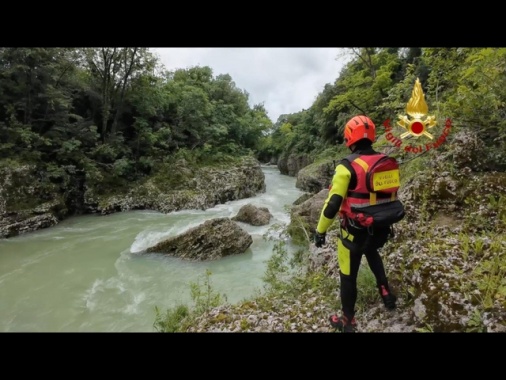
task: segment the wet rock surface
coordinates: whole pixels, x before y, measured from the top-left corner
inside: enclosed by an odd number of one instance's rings
[[[248,204],[241,207],[238,212],[237,215],[231,218],[233,221],[237,221],[249,224],[255,226],[261,226],[269,224],[272,215],[269,210],[265,207],[260,207],[250,204]]]
[[[217,259],[232,255],[243,253],[250,247],[253,242],[251,235],[244,230],[236,223],[229,218],[217,218],[206,221],[198,226],[194,227],[183,233],[165,240],[147,249],[146,253],[162,253],[188,260],[197,261],[204,261]]]

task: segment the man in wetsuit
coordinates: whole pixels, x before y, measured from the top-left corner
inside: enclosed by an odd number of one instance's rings
[[[369,201],[369,193],[366,186],[366,168],[371,167],[383,155],[373,150],[372,144],[375,140],[375,125],[369,117],[359,114],[348,121],[344,130],[344,138],[346,146],[351,150],[352,154],[349,159],[342,160],[336,167],[327,198],[324,203],[316,230],[315,239],[315,245],[320,248],[325,242],[325,234],[339,213],[341,232],[337,247],[340,281],[340,295],[342,307],[342,316],[334,315],[330,316],[330,322],[333,327],[343,332],[354,332],[358,329],[355,318],[355,305],[357,298],[357,277],[362,257],[364,254],[370,268],[376,279],[378,290],[386,308],[392,311],[396,306],[396,297],[390,290],[382,259],[378,251],[387,241],[391,233],[391,226],[379,227],[374,226],[364,227],[349,218],[351,206]]]

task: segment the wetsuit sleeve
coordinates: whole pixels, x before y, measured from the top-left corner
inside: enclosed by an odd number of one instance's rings
[[[329,227],[330,227],[338,213],[343,199],[345,198],[351,177],[351,173],[344,165],[340,164],[336,167],[335,173],[332,180],[332,184],[322,209],[316,231],[320,233],[325,233]]]

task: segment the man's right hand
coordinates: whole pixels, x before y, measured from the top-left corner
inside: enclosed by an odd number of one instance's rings
[[[314,238],[314,242],[316,247],[320,248],[321,247],[325,244],[326,237],[326,233],[320,233],[316,231]]]

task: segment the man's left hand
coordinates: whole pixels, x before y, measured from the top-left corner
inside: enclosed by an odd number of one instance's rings
[[[314,242],[316,247],[320,248],[321,247],[325,244],[326,237],[326,233],[320,233],[316,231],[314,238]]]

